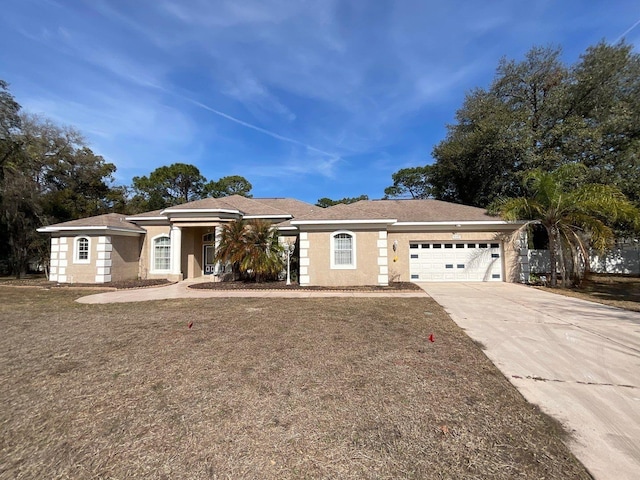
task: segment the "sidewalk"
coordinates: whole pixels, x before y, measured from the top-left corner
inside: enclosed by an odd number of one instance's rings
[[[194,298],[279,298],[314,298],[349,297],[428,297],[424,291],[401,291],[397,292],[391,291],[370,292],[362,291],[335,291],[329,290],[325,291],[311,290],[281,290],[277,289],[269,290],[214,290],[189,288],[190,284],[199,283],[190,279],[167,286],[126,290],[120,290],[90,295],[77,299],[77,303],[90,304],[117,303],[136,302],[171,299]]]

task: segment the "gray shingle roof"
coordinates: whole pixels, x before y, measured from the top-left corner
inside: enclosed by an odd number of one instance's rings
[[[292,222],[301,221],[324,221],[373,220],[392,219],[401,222],[434,222],[467,221],[499,221],[500,218],[488,215],[485,209],[457,204],[437,200],[428,199],[424,200],[364,200],[351,204],[340,204],[323,209],[316,210],[310,214],[297,218]]]
[[[237,210],[245,216],[277,216],[285,218],[292,214],[254,199],[247,198],[239,195],[234,195],[229,197],[217,198],[207,198],[167,208],[165,211],[169,213],[172,211],[178,212],[182,210],[200,209],[207,210]]]
[[[273,207],[291,214],[294,218],[309,214],[312,212],[321,208],[303,201],[291,198],[256,198],[255,200],[263,204]]]
[[[60,223],[47,226],[39,230],[49,231],[62,230],[71,230],[75,229],[80,230],[87,228],[103,227],[106,229],[112,229],[127,230],[144,233],[145,230],[134,224],[125,220],[125,214],[110,213]]]

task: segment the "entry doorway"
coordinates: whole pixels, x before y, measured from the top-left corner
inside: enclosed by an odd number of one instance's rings
[[[213,275],[216,273],[215,250],[215,233],[209,233],[204,235],[203,236],[203,263],[202,261],[204,275]]]

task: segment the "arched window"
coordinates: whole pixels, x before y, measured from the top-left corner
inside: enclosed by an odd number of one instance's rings
[[[90,241],[88,237],[77,237],[74,242],[74,263],[90,263]]]
[[[356,247],[355,236],[352,232],[344,231],[340,231],[332,234],[331,239],[331,268],[336,269],[356,269]]]
[[[170,237],[166,235],[160,235],[162,236],[155,237],[152,242],[152,259],[153,271],[169,271],[171,264],[171,244]]]

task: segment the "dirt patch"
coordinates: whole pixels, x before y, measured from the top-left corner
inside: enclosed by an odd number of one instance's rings
[[[590,274],[584,281],[580,287],[570,288],[566,289],[562,288],[557,288],[553,289],[544,287],[536,287],[552,292],[596,302],[624,309],[640,312],[640,277],[628,275],[602,274]]]
[[[263,479],[333,478],[350,479],[446,478],[450,479],[591,478],[562,442],[559,427],[526,402],[477,347],[431,298],[231,299],[187,299],[130,304],[80,305],[73,300],[87,292],[60,289],[0,289],[0,451],[0,478],[238,478]]]
[[[313,286],[301,286],[296,283],[287,286],[284,281],[278,282],[251,282],[232,281],[228,282],[209,282],[192,284],[188,288],[199,289],[226,290],[293,290],[316,291],[419,291],[422,289],[416,284],[408,282],[396,282],[392,283],[387,286],[357,286],[335,287]]]

